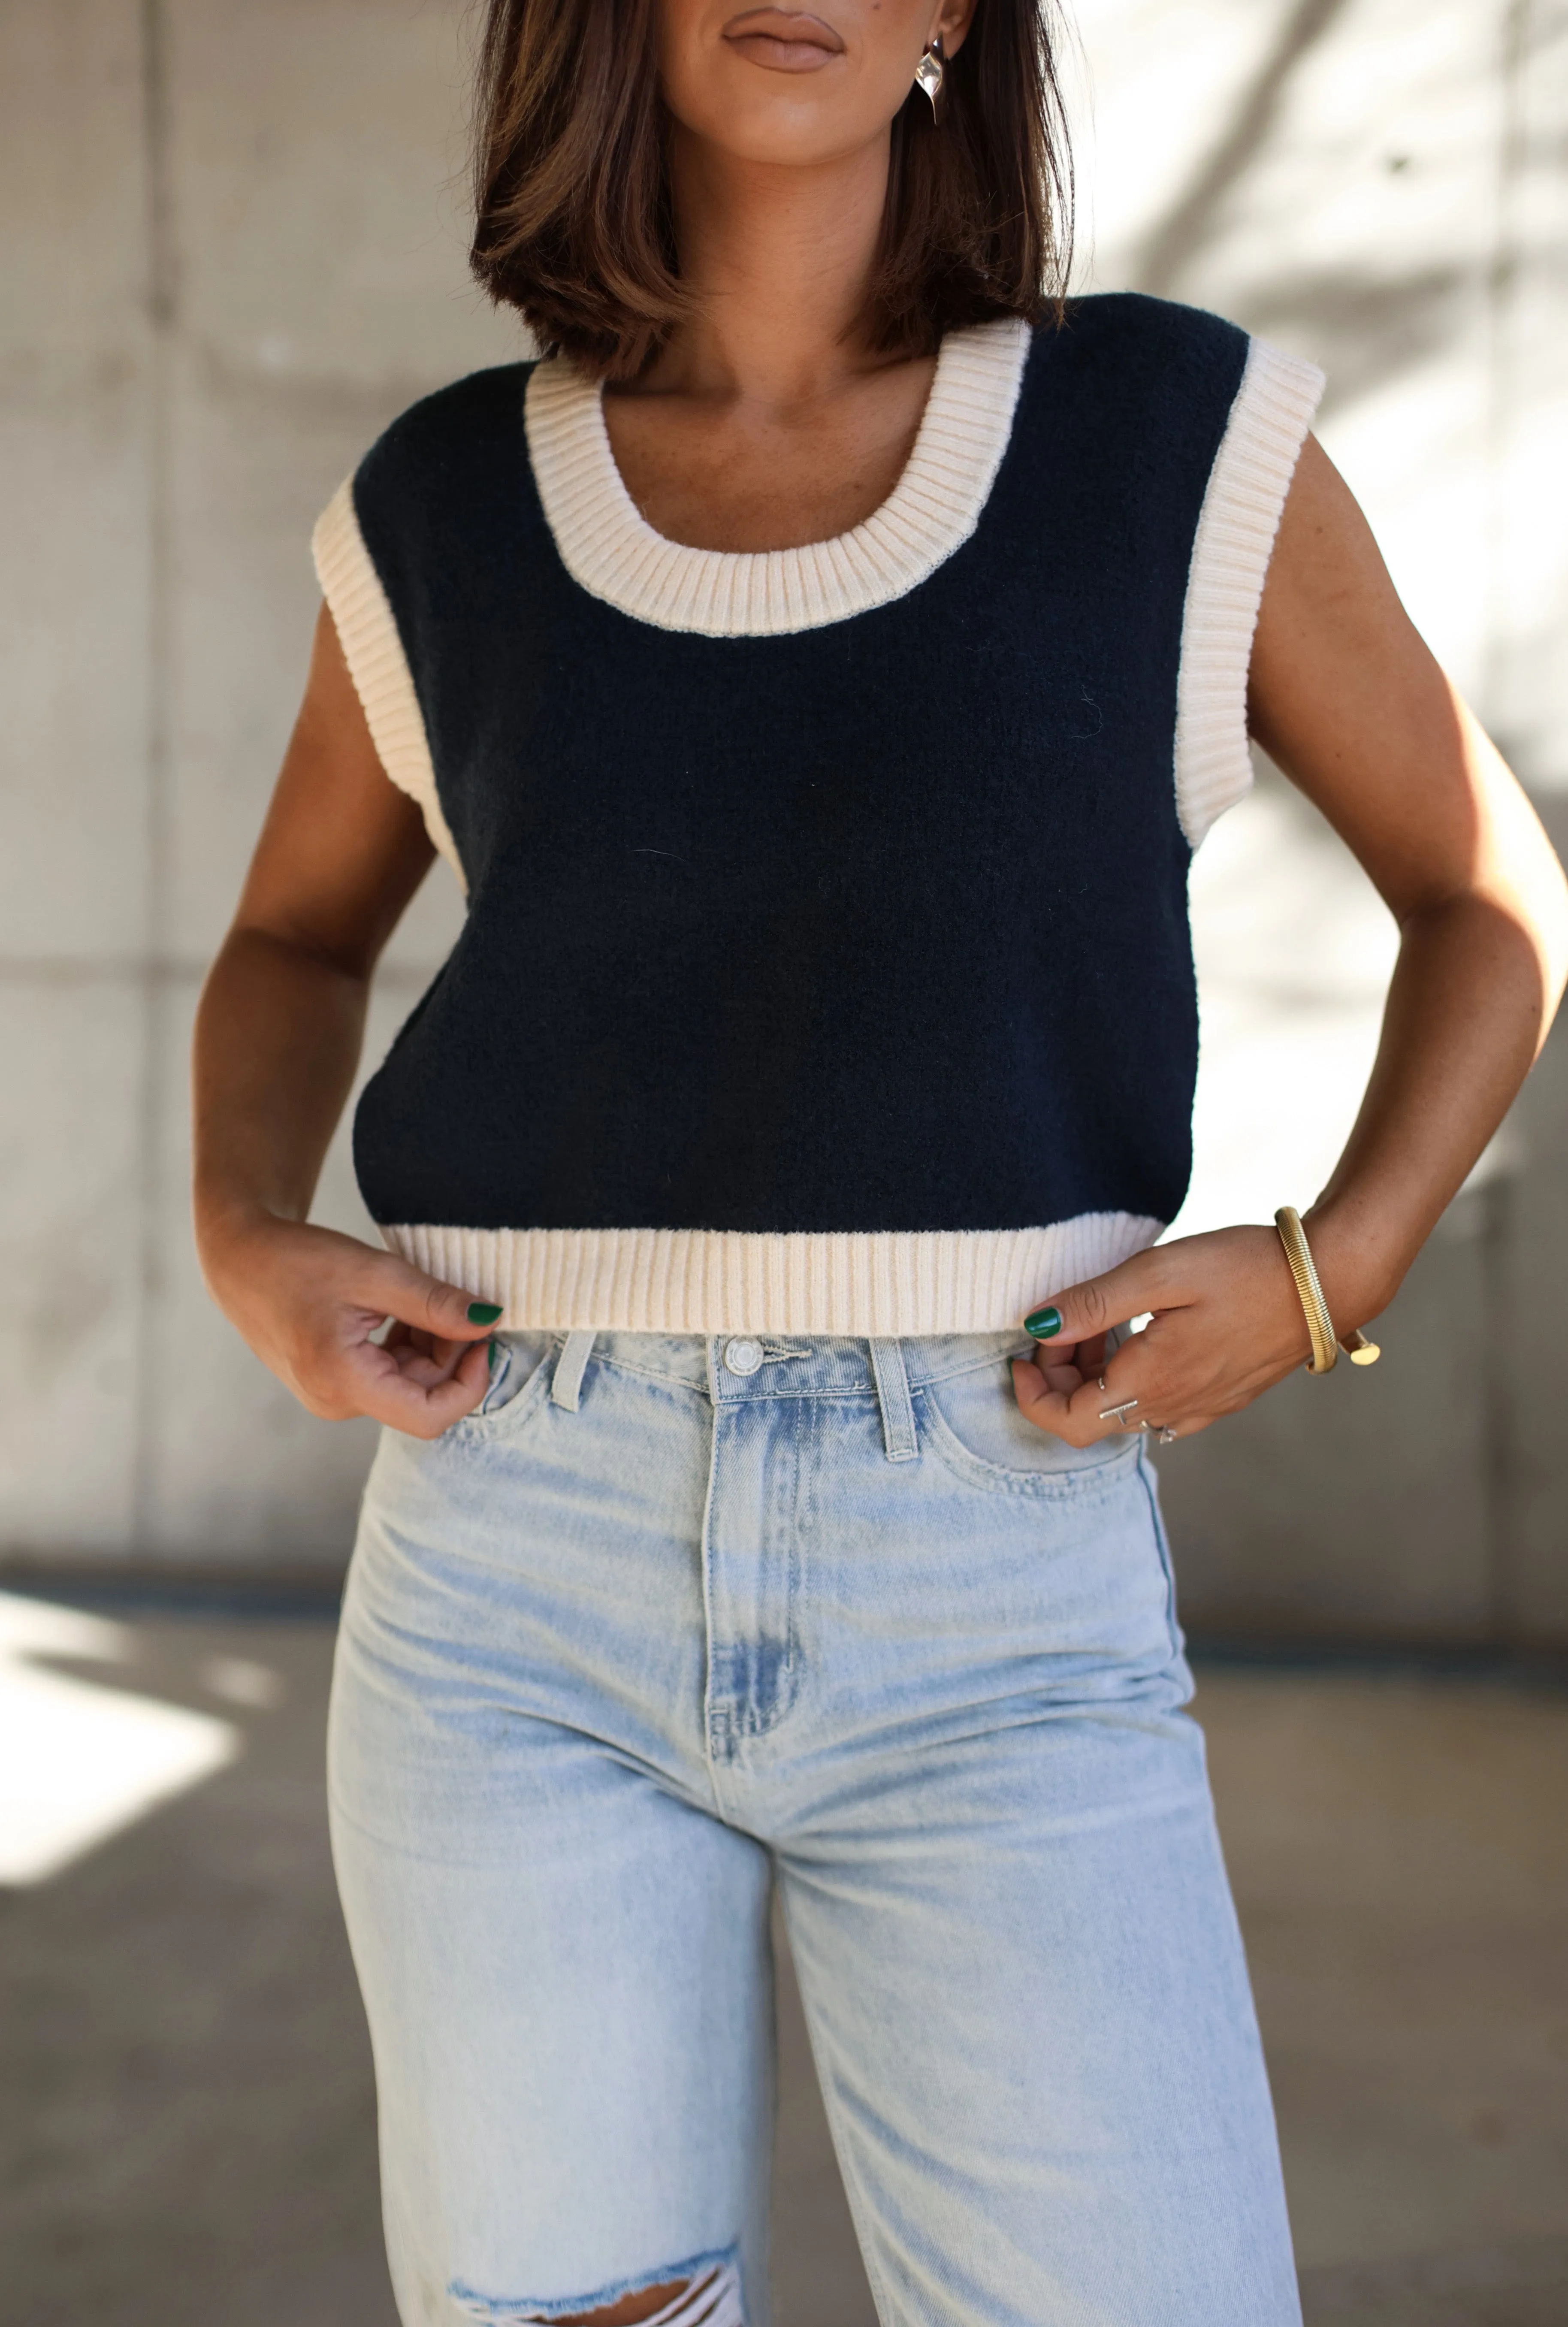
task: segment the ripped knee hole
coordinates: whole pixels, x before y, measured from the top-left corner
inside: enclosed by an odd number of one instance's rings
[[[526,2314],[540,2327],[744,2327],[738,2269],[733,2260],[727,2258],[696,2270],[691,2276],[656,2280],[606,2303],[567,2313],[553,2310]]]

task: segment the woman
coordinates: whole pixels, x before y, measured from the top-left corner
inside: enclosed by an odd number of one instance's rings
[[[1229,1415],[1382,1311],[1528,1070],[1560,989],[1568,926],[1562,879],[1524,799],[1409,628],[1352,500],[1307,433],[1318,376],[1209,315],[1132,297],[1054,304],[1064,169],[1039,0],[831,0],[807,14],[705,0],[494,0],[486,41],[475,267],[553,353],[443,390],[393,425],[323,517],[315,545],[325,599],[298,729],[198,1031],[200,1238],[211,1288],[250,1343],[314,1413],[383,1421],[345,1606],[330,1745],[335,1852],[378,2059],[388,2245],[404,2321],[763,2322],[770,2075],[770,1895],[779,1882],[829,2112],[881,2317],[921,2327],[1269,2327],[1299,2318],[1266,2088],[1182,1664],[1145,1443]],[[1247,782],[1247,726],[1356,849],[1404,933],[1377,1070],[1342,1163],[1305,1223],[1321,1286],[1270,1226],[1153,1245],[1186,1186],[1196,1042],[1184,886],[1190,848]],[[305,1224],[317,1169],[354,1074],[373,962],[437,851],[468,889],[464,933],[359,1107],[357,1164],[387,1252]]]

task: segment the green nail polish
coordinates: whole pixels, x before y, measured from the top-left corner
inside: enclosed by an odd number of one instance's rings
[[[474,1301],[468,1304],[467,1313],[468,1322],[477,1325],[487,1325],[494,1323],[502,1313],[502,1304],[481,1301]]]
[[[1042,1308],[1030,1314],[1024,1321],[1025,1331],[1034,1337],[1041,1340],[1052,1338],[1061,1331],[1063,1319],[1060,1310],[1053,1305]]]

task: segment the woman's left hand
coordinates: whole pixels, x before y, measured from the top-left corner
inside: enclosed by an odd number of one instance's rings
[[[1040,1341],[1035,1358],[1014,1360],[1013,1370],[1020,1411],[1035,1425],[1080,1448],[1125,1429],[1169,1430],[1184,1438],[1249,1404],[1311,1355],[1305,1319],[1279,1236],[1273,1227],[1244,1226],[1184,1238],[1143,1251],[1115,1268],[1054,1296],[1049,1304],[1061,1318],[1056,1332]],[[1151,1312],[1151,1323],[1107,1356],[1109,1330]],[[1339,1315],[1331,1285],[1328,1294],[1340,1332],[1366,1322],[1361,1316]],[[1104,1412],[1136,1400],[1124,1416],[1101,1419]]]

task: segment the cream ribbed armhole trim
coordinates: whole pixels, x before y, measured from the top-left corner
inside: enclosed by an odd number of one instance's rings
[[[601,385],[559,355],[535,367],[525,403],[528,446],[540,501],[565,566],[583,588],[632,617],[661,628],[718,636],[783,634],[817,628],[897,599],[923,581],[974,533],[1006,448],[1032,332],[1024,322],[1010,318],[951,332],[942,343],[927,407],[907,465],[888,500],[852,532],[804,547],[753,553],[721,552],[671,542],[646,523],[620,478],[604,422]]]
[[[1214,820],[1243,795],[1252,780],[1246,715],[1248,668],[1264,584],[1286,495],[1325,380],[1318,369],[1254,339],[1207,490],[1193,547],[1182,631],[1175,743],[1175,781],[1179,818],[1190,846],[1195,849]]]
[[[442,810],[424,720],[394,615],[362,537],[353,501],[351,481],[343,482],[313,528],[313,546],[315,569],[378,756],[388,779],[420,806],[430,841],[452,867],[465,895],[467,884],[456,846]]]

